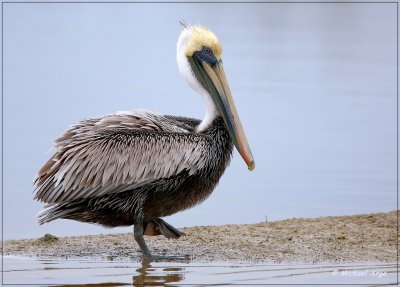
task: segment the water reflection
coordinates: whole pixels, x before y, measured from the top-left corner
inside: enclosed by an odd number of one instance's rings
[[[185,278],[184,273],[186,268],[178,267],[153,268],[149,260],[142,260],[142,267],[136,270],[139,274],[132,277],[133,281],[132,282],[134,286],[146,285],[169,286],[179,286],[177,285],[172,285],[169,283],[176,283],[181,281]]]
[[[16,258],[4,257],[3,285],[58,286],[82,287],[127,286],[182,286],[205,285],[210,286],[236,284],[246,285],[287,284],[295,284],[299,282],[310,285],[325,284],[356,284],[365,286],[394,284],[397,280],[396,263],[342,264],[265,264],[224,262],[203,263],[153,262],[143,261],[142,263],[125,260],[108,261],[91,259],[71,260],[56,259],[50,260],[37,260],[29,258]]]
[[[119,283],[107,282],[107,283],[89,284],[81,284],[75,285],[77,284],[59,285],[54,285],[48,287],[90,287],[108,287],[125,286],[129,286],[124,283]]]

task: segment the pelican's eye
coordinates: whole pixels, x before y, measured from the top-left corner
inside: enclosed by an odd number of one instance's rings
[[[202,49],[205,54],[212,54],[212,50],[208,47],[204,46],[203,47]]]
[[[211,66],[213,66],[219,62],[213,53],[213,52],[211,48],[206,46],[203,46],[201,50],[194,53],[195,58],[199,60],[200,61],[204,61],[210,65]]]

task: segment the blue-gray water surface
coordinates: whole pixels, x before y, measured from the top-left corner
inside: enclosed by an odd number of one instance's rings
[[[138,263],[126,261],[74,260],[52,259],[53,260],[5,257],[6,266],[3,273],[3,283],[16,285],[21,284],[28,284],[32,286],[89,286],[199,286],[214,286],[239,285],[244,286],[255,285],[262,286],[266,284],[356,284],[362,286],[373,286],[389,284],[395,284],[397,280],[396,263],[342,264],[266,264],[217,262],[211,263],[173,263],[169,262],[147,263]]]
[[[180,31],[179,20],[206,25],[216,33],[223,46],[223,58],[228,80],[256,162],[256,169],[250,173],[237,152],[215,191],[202,205],[167,218],[168,222],[178,227],[184,226],[252,223],[269,220],[392,211],[396,209],[396,64],[397,40],[396,3],[321,3],[207,4],[95,4],[3,3],[4,82],[3,147],[3,223],[5,239],[30,238],[50,233],[58,236],[128,231],[130,228],[109,230],[97,226],[62,220],[42,226],[37,225],[35,215],[44,205],[32,200],[33,180],[40,168],[50,156],[52,143],[71,124],[85,118],[127,110],[143,108],[162,113],[202,118],[204,111],[202,100],[184,82],[178,72],[176,62],[176,44]],[[116,270],[131,275],[135,268]]]

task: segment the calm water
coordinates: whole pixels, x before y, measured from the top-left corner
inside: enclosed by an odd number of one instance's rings
[[[166,220],[176,227],[233,223],[251,223],[263,221],[266,215],[271,220],[299,217],[309,217],[390,211],[396,208],[396,4],[139,4],[26,4],[4,3],[4,179],[4,235],[5,239],[38,237],[48,232],[57,236],[127,231],[131,229],[106,230],[100,227],[61,220],[44,226],[37,226],[35,215],[44,206],[32,200],[33,178],[48,158],[52,142],[71,124],[84,118],[139,108],[144,108],[166,114],[184,115],[202,118],[204,110],[200,97],[188,88],[176,70],[175,47],[180,30],[179,20],[207,25],[219,36],[224,49],[223,58],[228,79],[256,161],[256,170],[250,173],[237,153],[213,195],[200,206],[173,216]],[[191,280],[194,268],[208,273],[212,270],[188,265],[183,280]],[[119,269],[109,267],[113,272],[124,271],[130,279],[136,268]]]
[[[3,276],[3,284],[33,284],[50,286],[54,284],[65,284],[69,286],[106,286],[138,286],[142,285],[149,286],[198,286],[202,284],[213,286],[217,285],[256,284],[293,284],[297,283],[308,284],[362,284],[366,286],[396,283],[396,264],[370,264],[348,265],[293,265],[218,263],[134,263],[126,261],[99,261],[39,260],[5,257],[5,266]]]

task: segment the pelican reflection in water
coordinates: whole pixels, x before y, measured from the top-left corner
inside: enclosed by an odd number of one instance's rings
[[[60,218],[98,224],[106,227],[127,226],[134,225],[134,237],[146,259],[171,258],[172,256],[152,255],[146,244],[143,235],[163,235],[168,238],[178,238],[184,234],[160,218],[192,207],[205,200],[212,192],[229,163],[235,146],[250,170],[254,169],[255,163],[232,98],[221,60],[222,48],[215,34],[205,27],[184,25],[177,44],[177,60],[179,71],[190,86],[204,98],[206,113],[203,120],[177,116],[161,115],[147,111],[119,112],[115,114],[84,120],[74,125],[55,141],[55,153],[41,169],[35,181],[35,199],[47,203],[45,209],[38,214],[39,223],[43,224]]]
[[[143,260],[141,268],[137,269],[135,274],[132,278],[132,282],[133,286],[170,286],[168,287],[180,286],[171,283],[178,283],[184,280],[186,271],[184,267],[176,266],[177,267],[171,266],[157,266],[153,267],[148,260]]]

